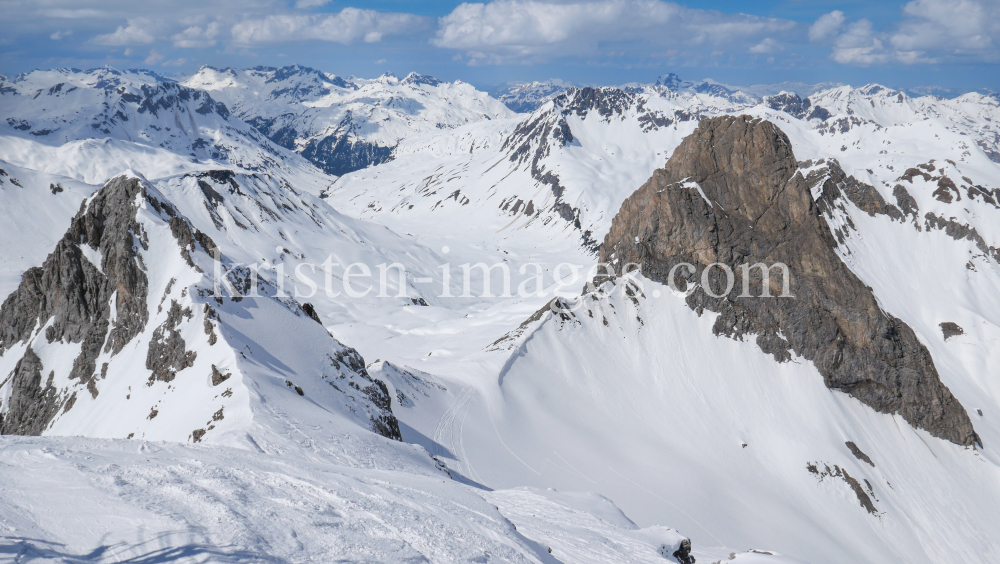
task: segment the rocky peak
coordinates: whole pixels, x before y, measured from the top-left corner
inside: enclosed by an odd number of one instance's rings
[[[746,116],[725,116],[701,121],[698,128],[677,147],[666,166],[623,203],[601,248],[600,262],[639,263],[646,277],[667,284],[671,269],[684,261],[695,266],[694,274],[678,269],[674,281],[678,287],[699,283],[707,266],[718,261],[729,266],[735,274],[734,291],[718,299],[697,285],[686,297],[688,305],[700,314],[705,309],[719,313],[713,332],[737,339],[753,336],[758,346],[781,362],[800,356],[813,363],[829,388],[845,392],[879,412],[900,414],[909,424],[957,444],[970,446],[980,442],[966,412],[940,379],[930,355],[907,324],[882,310],[872,292],[840,259],[835,250],[836,241],[810,189],[817,179],[801,175],[788,137],[771,122]],[[763,297],[761,269],[749,269],[750,294],[744,297],[741,265],[786,263],[791,297],[780,297],[782,275],[772,269],[769,284],[771,297]],[[727,285],[721,268],[712,268],[707,277],[715,295]],[[830,194],[840,192],[831,184]]]
[[[689,85],[690,83],[683,81],[676,73],[669,73],[658,78],[654,86],[664,87],[670,90],[677,90],[682,87]]]
[[[138,195],[142,190],[141,180],[122,176],[112,180],[82,207],[64,236],[42,266],[30,269],[24,274],[20,288],[6,299],[0,309],[0,352],[10,348],[16,343],[27,340],[36,327],[43,327],[52,318],[52,323],[45,332],[49,342],[66,339],[71,342],[94,340],[99,350],[107,331],[109,316],[107,300],[117,290],[116,300],[117,314],[115,323],[119,336],[114,347],[118,349],[145,325],[146,311],[146,282],[144,269],[138,261],[135,243],[144,241],[143,234],[135,219]],[[86,245],[102,254],[101,265],[94,265],[81,250],[81,245]]]
[[[782,111],[794,117],[807,120],[816,119],[825,120],[831,116],[830,112],[824,108],[817,106],[813,106],[809,98],[802,98],[794,93],[782,92],[776,95],[766,97],[762,100],[763,104],[772,109]]]
[[[289,391],[327,412],[335,411],[390,439],[401,438],[385,385],[368,374],[362,357],[321,328],[298,302],[278,295],[274,283],[265,276],[251,277],[247,268],[222,256],[213,240],[188,219],[153,185],[130,173],[113,178],[83,203],[68,230],[42,265],[26,271],[18,288],[0,305],[0,430],[0,434],[78,434],[77,424],[96,425],[118,437],[151,431],[180,440],[195,428],[188,440],[202,441],[220,420],[223,406],[227,414],[243,405],[233,394],[242,377],[221,393],[205,393],[235,374],[271,383],[280,372]],[[232,321],[250,319],[247,309],[266,310],[298,340],[311,339],[313,344],[301,351],[286,343],[274,365],[255,362],[252,348],[234,351],[226,335],[233,335]],[[236,174],[222,170],[202,173],[197,181],[214,207],[227,198],[208,185],[208,180],[240,190]],[[210,258],[217,257],[228,284],[218,293]],[[152,412],[128,407],[141,397],[156,404]],[[254,277],[261,295],[242,296]],[[220,414],[206,423],[192,410],[196,403],[205,415]],[[172,425],[163,408],[174,404]],[[109,412],[117,417],[101,423]]]
[[[560,95],[554,99],[557,107],[561,109],[564,115],[574,113],[581,117],[585,117],[589,111],[596,111],[603,118],[607,119],[614,115],[622,115],[636,104],[638,100],[637,95],[618,88],[606,87],[586,87],[580,88],[572,87],[564,94]]]
[[[69,229],[43,264],[25,272],[20,285],[0,306],[0,354],[20,343],[27,342],[44,327],[46,342],[80,343],[79,354],[74,358],[68,378],[86,386],[95,397],[96,360],[103,350],[116,354],[146,327],[148,319],[146,270],[138,255],[137,245],[146,245],[146,237],[136,219],[140,194],[146,195],[141,179],[123,175],[111,180],[93,197],[84,203]],[[42,389],[41,364],[29,344],[13,375],[11,399],[4,418],[0,418],[0,433],[40,434],[59,407],[50,382]],[[101,254],[101,266],[93,264],[81,247],[85,245]]]
[[[415,72],[410,72],[399,84],[405,85],[420,86],[418,85],[437,86],[443,82],[429,75],[421,75]]]

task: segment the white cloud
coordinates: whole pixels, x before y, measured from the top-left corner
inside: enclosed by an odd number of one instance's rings
[[[328,4],[332,0],[299,0],[295,3],[295,7],[299,9],[306,9],[318,7]]]
[[[169,67],[167,66],[178,67],[183,65],[188,61],[184,58],[178,58],[178,59],[166,61],[161,64],[161,66]]]
[[[499,62],[512,59],[544,58],[567,55],[585,56],[599,53],[599,43],[634,41],[655,46],[713,47],[742,46],[746,48],[758,44],[769,36],[791,32],[797,26],[793,21],[688,8],[675,3],[658,0],[580,0],[570,3],[555,3],[536,0],[499,0],[486,4],[461,4],[441,20],[433,45],[466,51],[471,63]]]
[[[309,40],[329,41],[347,44],[360,40],[371,43],[380,41],[386,35],[401,35],[424,29],[428,23],[428,18],[406,13],[387,13],[351,8],[346,8],[337,14],[321,15],[274,15],[259,19],[246,20],[238,23],[232,27],[232,35],[235,42],[244,45]]]
[[[908,17],[890,37],[891,46],[899,50],[936,50],[949,51],[956,54],[977,54],[996,59],[1000,48],[1000,2],[993,0],[916,0],[904,5],[904,12]]]
[[[159,53],[156,49],[152,49],[148,57],[144,61],[145,64],[153,65],[160,61],[164,59],[164,56]]]
[[[940,59],[927,56],[924,51],[912,50],[906,51],[889,48],[886,44],[887,36],[875,31],[871,22],[865,18],[847,26],[844,32],[835,39],[832,58],[839,63],[861,66],[869,66],[895,62],[906,64],[935,63]]]
[[[749,49],[749,52],[753,54],[770,54],[775,53],[784,49],[777,41],[769,37]]]
[[[141,44],[147,44],[151,43],[155,40],[154,36],[142,27],[147,23],[140,19],[130,19],[127,26],[119,26],[115,32],[103,35],[99,35],[90,40],[94,43],[102,45],[117,46]]]
[[[217,43],[216,38],[222,25],[217,21],[214,21],[203,27],[199,26],[191,26],[176,34],[172,37],[175,47],[186,48],[202,48],[214,46]]]
[[[55,40],[60,40],[65,37],[72,35],[73,31],[72,30],[60,31],[55,32],[50,35],[50,39]]]
[[[819,17],[813,25],[809,29],[809,39],[814,42],[827,40],[837,35],[841,29],[846,19],[845,14],[838,10],[826,14]]]
[[[832,12],[819,18],[810,29],[810,39],[814,41],[830,40],[833,48],[831,57],[839,63],[866,66],[890,63],[915,64],[936,63],[947,60],[1000,61],[1000,0],[914,0],[904,6],[902,20],[878,32],[869,20],[862,19],[845,26],[846,18],[841,12]]]
[[[48,18],[69,19],[109,18],[114,17],[114,14],[106,11],[93,9],[85,9],[55,8],[41,11],[41,15]]]
[[[864,66],[888,62],[892,56],[886,52],[881,39],[874,32],[872,22],[866,19],[862,19],[847,26],[846,30],[836,38],[832,57],[835,61],[845,64],[854,64]]]

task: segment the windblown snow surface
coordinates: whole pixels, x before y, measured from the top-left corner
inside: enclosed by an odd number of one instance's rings
[[[826,89],[803,99],[788,92],[762,99],[725,87],[665,80],[623,89],[571,89],[518,116],[481,91],[416,75],[365,81],[290,66],[286,69],[204,70],[180,84],[142,71],[39,71],[0,83],[1,294],[17,291],[23,272],[44,263],[76,216],[116,177],[141,183],[143,193],[172,207],[174,217],[139,197],[136,218],[149,248],[136,244],[148,280],[147,323],[119,353],[102,349],[91,385],[68,379],[81,342],[47,340],[42,324],[0,356],[0,413],[9,408],[10,375],[31,345],[61,406],[40,436],[0,436],[0,556],[18,562],[685,562],[687,538],[697,562],[775,563],[986,563],[1000,561],[1000,387],[995,376],[1000,338],[1000,182],[1000,104],[995,97],[915,98],[875,85]],[[967,411],[983,446],[962,448],[828,388],[809,360],[778,363],[754,344],[712,334],[713,312],[694,313],[676,291],[641,276],[608,281],[601,292],[580,293],[620,204],[662,166],[703,117],[743,113],[769,120],[787,134],[804,174],[835,163],[903,211],[902,219],[864,211],[848,200],[826,220],[841,236],[837,252],[889,312],[907,323],[930,352],[942,380]],[[172,326],[194,357],[169,380],[153,379],[146,350]],[[337,177],[305,149],[328,138],[330,147],[382,146],[386,153]],[[490,277],[492,296],[462,294],[461,264],[482,263],[509,268],[513,297],[505,297],[497,268]],[[180,245],[171,216],[210,239],[224,259],[216,272],[206,244]],[[259,296],[236,300],[221,278],[239,287],[253,263],[260,265]],[[401,263],[407,276],[388,275],[388,298],[362,291],[377,280],[377,264]],[[329,278],[341,294],[312,293],[296,272]],[[344,288],[345,264],[369,264],[373,275]],[[371,423],[390,409],[402,441]],[[101,252],[80,243],[85,259],[99,268]],[[945,321],[961,326],[962,334],[944,336]],[[274,125],[288,124],[296,133],[283,139]],[[476,270],[470,285],[481,290],[485,276]],[[565,314],[545,308],[558,295]]]

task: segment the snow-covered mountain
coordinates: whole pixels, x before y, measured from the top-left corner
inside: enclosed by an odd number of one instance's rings
[[[777,94],[780,90],[757,87],[750,89],[755,93],[750,93],[742,87],[727,86],[708,80],[697,82],[683,80],[673,72],[659,77],[652,83],[632,83],[615,87],[627,92],[636,93],[646,90],[661,91],[690,94],[707,94],[728,99],[737,103],[752,103],[762,96],[756,92],[765,92],[769,94]],[[584,87],[555,78],[543,81],[506,83],[493,89],[490,93],[512,110],[519,113],[528,113],[533,112],[549,101],[566,93],[571,89],[579,89]],[[801,90],[808,94],[815,92],[819,89],[798,85],[803,86]]]
[[[247,170],[286,169],[296,164],[289,154],[252,127],[232,117],[227,107],[205,92],[189,88],[144,70],[118,71],[107,67],[86,71],[63,69],[31,72],[0,83],[0,118],[5,122],[4,135],[12,146],[4,151],[30,153],[38,150],[20,140],[36,142],[53,149],[92,139],[114,144],[135,144],[172,153],[173,160],[181,159],[195,163],[208,161],[221,162]]]
[[[612,298],[599,313],[582,297],[574,315],[543,312],[499,341],[469,338],[477,347],[452,344],[442,360],[412,358],[410,366],[472,389],[466,394],[424,402],[432,415],[420,414],[420,401],[395,409],[402,420],[454,456],[463,473],[486,484],[599,489],[641,522],[678,522],[719,544],[758,542],[815,562],[854,560],[878,562],[903,554],[906,561],[980,559],[997,550],[981,528],[955,534],[963,541],[915,542],[921,531],[954,527],[961,502],[946,510],[922,496],[928,485],[993,462],[985,414],[1000,409],[983,367],[991,365],[992,352],[961,349],[951,324],[987,337],[997,331],[994,280],[998,273],[996,220],[1000,199],[989,124],[998,117],[995,99],[973,95],[951,100],[912,97],[880,87],[840,88],[805,99],[786,93],[746,105],[710,94],[659,87],[639,90],[575,89],[516,122],[471,125],[450,135],[414,137],[399,147],[395,161],[340,178],[326,199],[347,212],[452,245],[457,238],[500,247],[524,263],[546,258],[555,248],[566,261],[581,260],[571,249],[602,240],[626,198],[661,166],[704,117],[741,113],[768,119],[785,133],[805,175],[812,173],[817,203],[826,177],[843,195],[829,205],[830,234],[844,263],[874,292],[876,304],[908,325],[933,358],[940,377],[968,421],[958,445],[973,445],[970,424],[986,450],[968,450],[929,436],[911,415],[883,416],[885,428],[866,423],[879,411],[824,387],[824,377],[805,358],[783,365],[751,343],[726,345],[712,331],[716,320],[662,300],[675,294],[649,281],[641,296]],[[822,506],[830,518],[810,536],[795,526],[786,538],[751,517],[765,505],[769,514],[802,515]],[[884,494],[848,442],[881,468],[871,450],[893,459],[891,468],[923,467],[908,475],[908,498],[891,493],[898,482],[883,473]],[[767,451],[748,465],[733,461],[758,425],[770,427]],[[418,341],[403,333],[370,353],[400,363],[404,343]],[[809,447],[792,455],[777,428],[802,432]],[[995,522],[991,501],[962,497],[976,508],[976,523]],[[850,547],[821,540],[831,529],[864,541]],[[455,368],[455,356],[470,364],[492,364],[474,378]],[[938,441],[949,454],[908,451],[924,441]],[[883,526],[899,527],[891,540],[868,530]],[[807,405],[794,422],[775,413]],[[995,477],[992,469],[973,490],[982,494]],[[810,383],[813,391],[784,389],[793,381]],[[829,424],[840,430],[823,441],[816,440]],[[702,380],[710,373],[719,383],[703,390]],[[728,499],[717,485],[737,483]],[[927,503],[950,515],[939,522]],[[800,366],[810,374],[777,376]],[[892,433],[900,424],[908,429],[905,440]],[[732,382],[748,372],[764,379]],[[840,499],[841,509],[832,510],[827,495]],[[935,466],[935,455],[953,462]]]
[[[806,98],[787,92],[757,101],[662,83],[656,86],[633,89],[601,88],[572,89],[522,119],[475,124],[450,132],[416,135],[403,142],[386,165],[343,176],[325,193],[339,210],[420,232],[409,224],[445,219],[455,229],[470,228],[491,239],[494,233],[536,229],[550,240],[557,231],[593,247],[610,227],[610,220],[626,197],[667,160],[673,148],[705,117],[742,113],[773,119],[789,133],[804,159],[836,158],[848,173],[868,182],[894,186],[904,171],[920,163],[951,161],[953,179],[968,178],[964,186],[989,186],[999,145],[991,125],[1000,115],[1000,106],[995,98],[973,93],[949,100],[933,97],[911,98],[900,92],[873,85],[855,89],[841,87]]]
[[[325,194],[335,207],[365,218],[381,218],[414,233],[427,229],[409,224],[446,221],[454,230],[490,241],[502,232],[504,238],[532,238],[594,250],[625,196],[666,160],[670,149],[695,127],[699,118],[746,108],[710,93],[678,92],[657,87],[636,91],[589,87],[567,91],[544,105],[540,110],[516,119],[475,124],[450,132],[438,132],[410,137],[396,149],[392,163],[342,176]]]
[[[401,79],[387,73],[375,79],[342,78],[305,67],[291,66],[282,68],[262,67],[239,69],[204,67],[183,83],[189,87],[203,90],[225,103],[234,114],[252,125],[276,143],[303,156],[329,174],[339,175],[386,161],[400,140],[418,132],[452,128],[478,121],[508,117],[513,114],[498,101],[462,82],[450,83],[412,73]]]
[[[18,289],[0,307],[4,373],[9,375],[3,390],[4,411],[0,424],[0,434],[43,434],[183,441],[263,444],[288,431],[282,428],[255,431],[281,419],[260,416],[261,412],[294,411],[300,419],[328,429],[345,426],[329,416],[353,415],[359,424],[390,438],[399,438],[398,425],[389,408],[386,387],[368,377],[360,355],[336,341],[293,300],[281,300],[275,288],[260,279],[260,297],[221,296],[221,281],[209,278],[217,273],[239,287],[250,281],[249,271],[223,256],[225,266],[216,273],[210,255],[220,251],[211,236],[196,228],[167,197],[142,178],[124,175],[111,180],[84,203],[65,234],[42,265],[26,271]],[[266,339],[253,336],[268,327],[286,328]],[[150,372],[146,382],[134,378],[140,366]],[[194,420],[206,420],[200,428],[186,429]],[[285,367],[276,374],[274,364]]]
[[[511,82],[500,85],[492,90],[491,94],[516,113],[527,113],[535,111],[546,102],[562,94],[575,85],[559,79],[551,79],[543,81],[521,82]]]
[[[2,238],[0,429],[39,437],[0,437],[3,479],[0,544],[37,559],[161,559],[572,562],[993,562],[1000,553],[994,534],[1000,505],[1000,391],[991,377],[1000,330],[1000,197],[996,97],[916,98],[876,85],[828,88],[804,98],[783,87],[751,94],[727,86],[666,76],[653,85],[568,89],[521,115],[473,88],[419,77],[343,78],[303,68],[205,69],[181,84],[141,72],[46,70],[3,82],[0,141],[0,204],[9,215]],[[713,298],[700,286],[707,262],[785,261],[796,298]],[[363,165],[336,178],[310,164],[325,139]],[[388,275],[386,297],[357,291],[378,281],[380,265],[399,264],[406,275]],[[679,260],[696,266],[686,293],[669,274]],[[592,277],[598,260],[614,266],[616,275]],[[625,262],[642,264],[642,274],[622,276]],[[353,262],[369,266],[370,276],[347,272]],[[509,293],[498,275],[510,272]]]

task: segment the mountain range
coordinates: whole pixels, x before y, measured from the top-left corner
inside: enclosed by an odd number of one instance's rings
[[[0,501],[0,547],[24,561],[225,561],[634,562],[987,563],[999,558],[1000,392],[996,382],[1000,273],[1000,100],[993,95],[914,96],[876,84],[736,87],[666,75],[650,83],[598,88],[556,81],[510,84],[491,93],[417,74],[362,79],[293,66],[201,70],[180,82],[145,71],[53,69],[0,79],[0,203],[5,210],[0,261]],[[728,284],[720,264],[737,273],[729,285],[774,289],[769,297],[713,291]],[[789,277],[753,275],[740,264],[786,264]]]

